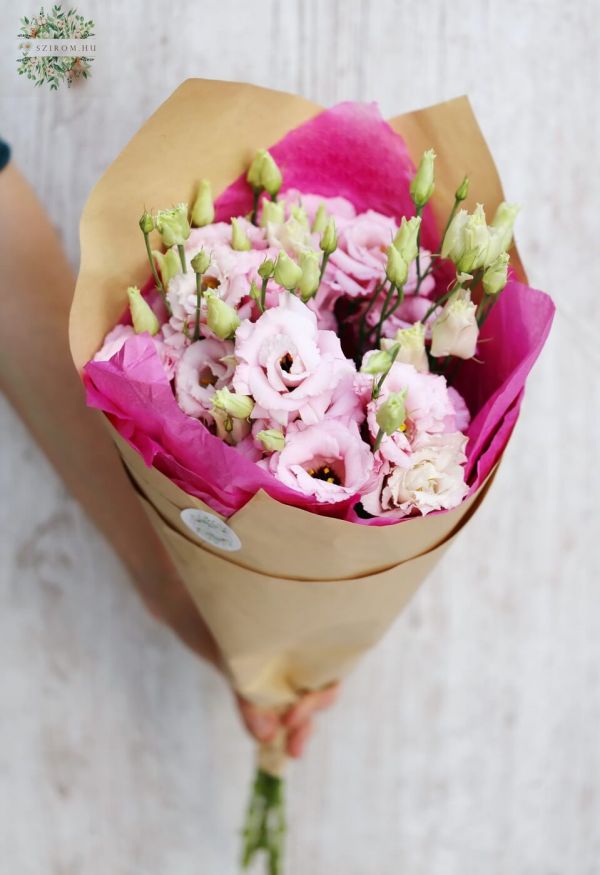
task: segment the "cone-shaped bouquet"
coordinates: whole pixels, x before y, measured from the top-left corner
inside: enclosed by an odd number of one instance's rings
[[[81,220],[81,266],[71,316],[70,336],[73,356],[86,384],[88,403],[103,411],[141,502],[214,635],[236,691],[259,705],[287,707],[304,691],[320,689],[342,678],[366,650],[377,642],[483,500],[517,418],[527,375],[549,332],[554,308],[548,296],[529,288],[514,246],[507,266],[511,229],[492,260],[481,254],[499,236],[473,207],[480,200],[493,215],[503,198],[493,162],[465,97],[383,122],[374,105],[344,104],[326,111],[303,99],[246,85],[190,80],[181,86],[132,139],[94,188]],[[340,401],[318,393],[298,404],[297,346],[276,347],[275,375],[250,358],[258,324],[283,310],[293,332],[296,321],[322,339],[320,364],[302,386],[329,381],[342,359],[332,346],[357,362],[343,378],[364,399],[359,421],[349,414],[337,444],[355,441],[347,454],[315,450],[311,460],[296,449]],[[460,491],[444,504],[442,479],[428,473],[425,484],[409,488],[407,468],[418,405],[410,403],[412,389],[388,390],[387,385],[402,374],[416,380],[430,378],[462,401],[461,442]],[[246,832],[246,858],[263,847],[275,872],[280,871],[283,751],[281,740],[262,751]],[[177,211],[147,218],[146,254],[139,228],[142,211],[194,200],[199,177],[209,179],[218,198],[196,197],[196,231],[166,228]],[[211,240],[222,255],[262,255],[246,271],[232,308],[233,276],[210,269]],[[193,387],[180,364],[193,348],[201,358],[218,343],[229,343],[207,374],[196,367]],[[367,464],[361,488],[347,485],[360,443]],[[415,178],[415,166],[424,150],[436,150],[435,188],[426,161]],[[421,331],[418,361],[405,333],[414,321]],[[233,393],[217,387],[226,368],[234,369]],[[473,199],[459,183],[467,173]],[[436,433],[421,453],[443,439]],[[360,239],[357,216],[368,229]],[[157,229],[170,253],[161,252]],[[264,399],[277,396],[276,411]],[[459,323],[449,341],[449,325]]]

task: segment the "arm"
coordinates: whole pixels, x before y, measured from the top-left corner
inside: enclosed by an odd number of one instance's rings
[[[82,387],[70,356],[67,333],[69,311],[75,280],[59,240],[36,196],[14,165],[10,164],[0,174],[0,253],[3,315],[0,324],[0,386],[66,485],[124,562],[141,596],[154,615],[164,620],[194,652],[217,664],[217,652],[212,639],[131,489],[116,450],[98,415],[85,407]]]
[[[69,312],[75,280],[57,235],[36,196],[13,164],[0,171],[0,253],[3,314],[0,323],[0,389],[4,392],[68,488],[123,561],[142,599],[155,616],[167,623],[188,647],[218,668],[219,658],[216,644],[145,515],[128,480],[116,450],[97,413],[85,407],[82,386],[70,356],[67,332]],[[299,757],[312,728],[312,714],[334,701],[334,687],[322,692],[305,695],[281,720],[288,730],[288,754]],[[263,711],[237,696],[240,715],[250,733],[260,741],[269,741],[276,734],[280,720],[275,712]]]

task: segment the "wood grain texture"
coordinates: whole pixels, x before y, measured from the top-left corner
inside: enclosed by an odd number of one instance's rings
[[[468,92],[496,158],[507,195],[525,206],[516,235],[532,284],[553,293],[559,309],[553,333],[529,384],[524,411],[489,500],[385,640],[348,681],[339,707],[323,718],[308,755],[290,781],[289,875],[398,875],[596,875],[600,866],[600,580],[597,447],[600,440],[598,365],[600,178],[597,170],[600,16],[597,0],[501,0],[403,3],[392,0],[281,0],[160,3],[156,0],[82,0],[79,9],[96,20],[101,48],[92,80],[83,87],[54,94],[0,87],[0,129],[58,225],[75,266],[78,258],[77,221],[86,196],[99,175],[151,111],[187,76],[239,79],[301,93],[326,105],[345,98],[378,100],[388,115]],[[237,834],[251,768],[251,751],[220,681],[144,614],[113,555],[68,497],[7,405],[3,404],[1,469],[0,756],[0,855],[3,871],[34,875],[232,875],[236,872]],[[19,14],[36,6],[21,1],[2,4],[2,53],[8,51]]]

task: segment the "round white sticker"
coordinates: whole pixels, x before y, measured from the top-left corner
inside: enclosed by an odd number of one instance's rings
[[[213,514],[194,508],[182,509],[180,516],[183,522],[198,538],[219,549],[231,552],[241,549],[241,542],[237,534],[223,521]]]

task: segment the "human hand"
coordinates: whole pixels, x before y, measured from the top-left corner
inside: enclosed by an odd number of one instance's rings
[[[333,684],[322,690],[303,694],[295,704],[281,715],[276,710],[259,708],[236,693],[236,700],[241,717],[248,731],[258,742],[267,743],[273,740],[281,727],[287,731],[286,743],[286,752],[290,757],[297,758],[302,755],[305,745],[314,728],[314,713],[331,706],[337,699],[339,694],[339,684]]]

